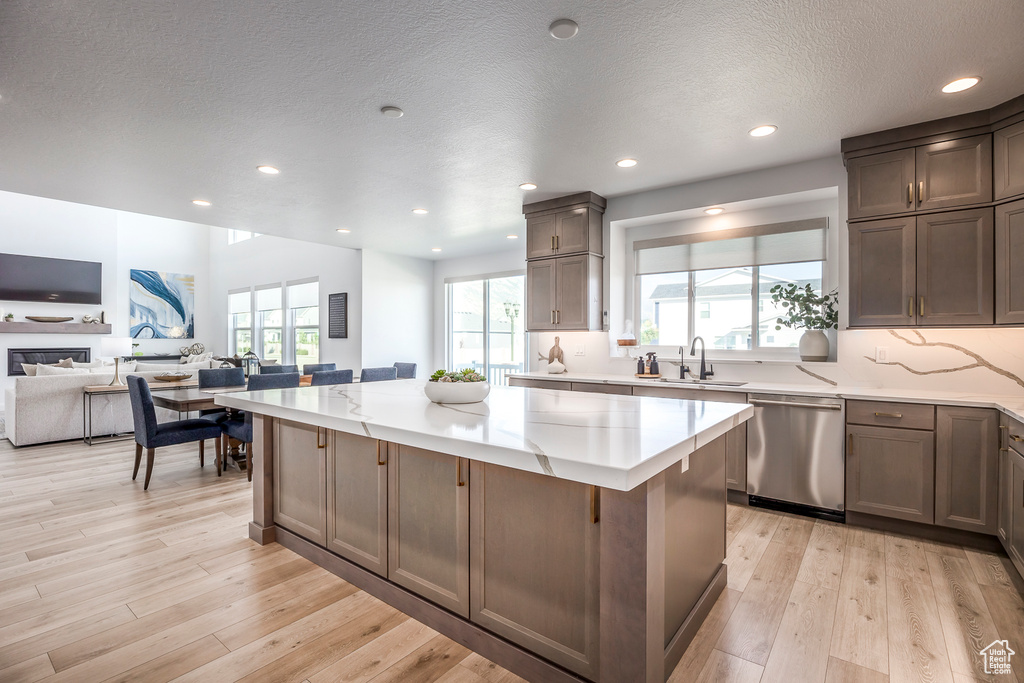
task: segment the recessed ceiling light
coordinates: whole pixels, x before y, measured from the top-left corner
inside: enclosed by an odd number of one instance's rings
[[[435,247],[430,250],[433,252],[440,252],[443,250],[439,247]]]
[[[419,215],[423,215],[428,213],[428,210],[421,208],[415,208],[411,211],[415,214]]]
[[[763,125],[754,128],[749,131],[749,135],[755,137],[764,137],[772,134],[777,131],[777,126],[771,125]]]
[[[267,165],[262,165],[257,167],[257,170],[265,174],[271,175],[275,175],[280,173],[279,169],[275,167]]]
[[[380,111],[384,117],[391,118],[399,118],[404,115],[404,111],[397,107],[393,106],[383,106]]]
[[[712,207],[704,210],[705,213],[711,215],[716,215],[720,214],[724,212],[724,208],[720,207]]]
[[[347,234],[352,233],[350,229],[343,228],[340,228],[336,229],[337,232],[343,234]]]
[[[549,32],[552,37],[561,40],[569,39],[577,35],[579,28],[578,24],[570,19],[562,18],[554,21],[549,27]]]
[[[537,185],[533,183],[527,182],[528,183],[523,183],[519,185],[520,189],[528,191],[537,189]]]
[[[508,234],[507,236],[506,234],[506,239],[513,240],[518,239],[519,236],[516,234]]]
[[[211,206],[211,202],[207,200],[199,199],[195,199],[191,201],[193,202],[192,203],[198,206]]]
[[[965,77],[952,81],[941,88],[943,93],[954,93],[963,91],[975,86],[980,82],[981,78],[979,77]]]
[[[636,166],[638,162],[636,159],[629,158],[625,158],[620,160],[616,162],[616,165],[622,168],[630,168]]]

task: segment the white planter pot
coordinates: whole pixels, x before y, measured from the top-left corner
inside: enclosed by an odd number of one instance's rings
[[[483,401],[489,393],[490,387],[489,382],[428,382],[424,387],[425,395],[434,403],[455,404],[474,403]]]
[[[830,347],[828,339],[824,332],[820,330],[807,330],[801,337],[799,343],[799,352],[802,361],[827,361]]]

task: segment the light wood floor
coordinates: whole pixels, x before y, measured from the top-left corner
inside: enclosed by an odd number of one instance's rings
[[[129,478],[134,450],[130,441],[88,447],[75,443],[16,449],[0,440],[0,681],[310,681],[391,681],[506,682],[522,680],[277,545],[258,547],[245,537],[252,501],[243,473],[233,470],[218,480],[211,461],[200,470],[195,446],[160,449],[149,493]],[[674,681],[947,681],[998,680],[984,675],[977,651],[999,636],[1019,652],[1014,670],[1024,682],[1024,587],[1004,557],[753,509],[729,506],[729,586],[670,679]]]

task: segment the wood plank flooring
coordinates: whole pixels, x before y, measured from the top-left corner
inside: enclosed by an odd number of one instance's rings
[[[449,683],[514,683],[518,677],[279,546],[257,546],[245,537],[252,499],[244,474],[232,469],[218,479],[211,463],[200,469],[195,444],[159,450],[150,491],[130,479],[133,451],[131,441],[87,446],[69,443],[15,449],[0,439],[0,681],[290,681],[316,683],[347,681],[443,681]],[[696,681],[890,682],[997,680],[984,674],[977,651],[999,636],[1024,653],[1024,584],[1004,556],[739,506],[728,507],[729,584],[669,680],[677,683]],[[1023,653],[1014,660],[1015,678],[1024,683]]]

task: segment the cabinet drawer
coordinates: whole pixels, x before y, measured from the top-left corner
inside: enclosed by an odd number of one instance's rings
[[[849,400],[847,404],[847,424],[856,424],[893,427],[909,429],[933,430],[935,425],[935,407],[930,405]]]
[[[560,390],[570,390],[570,383],[565,381],[557,380],[529,379],[519,378],[512,377],[508,381],[509,386],[515,386],[529,388],[551,389]]]
[[[597,393],[623,395],[632,395],[632,387],[630,386],[608,384],[588,383],[580,383],[574,382],[570,384],[572,391]]]
[[[1005,422],[1006,429],[999,430],[1005,433],[1001,435],[1001,446],[1011,448],[1019,454],[1024,456],[1024,423],[1011,417],[1003,415],[1003,422]]]

